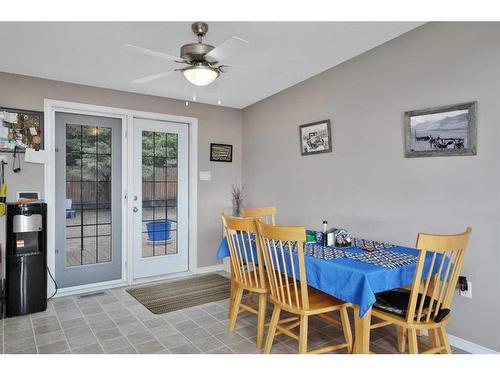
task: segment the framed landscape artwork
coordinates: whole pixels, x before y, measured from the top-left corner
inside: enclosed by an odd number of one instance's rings
[[[232,162],[232,156],[233,146],[231,145],[225,144],[211,143],[210,146],[210,161],[223,162]]]
[[[472,155],[476,155],[476,139],[477,135],[476,114],[477,102],[469,102],[459,104],[405,112],[404,116],[405,134],[405,157],[409,158],[416,157],[449,156]]]
[[[332,151],[330,120],[325,120],[299,126],[299,130],[301,151],[301,155],[311,155],[323,153],[328,153]]]

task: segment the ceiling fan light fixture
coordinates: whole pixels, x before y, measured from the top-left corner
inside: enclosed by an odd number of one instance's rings
[[[202,64],[198,64],[186,68],[182,70],[182,72],[186,79],[191,83],[197,86],[204,86],[208,85],[218,78],[219,74],[220,74],[218,70],[207,65]]]

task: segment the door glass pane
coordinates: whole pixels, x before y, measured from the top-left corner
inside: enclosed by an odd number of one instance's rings
[[[109,251],[104,251],[107,249],[111,249],[111,236],[109,235],[105,235],[101,236],[97,236],[97,247],[98,251],[97,254],[98,260],[97,258],[98,263],[109,262],[111,261],[111,252]]]
[[[111,128],[101,127],[99,129],[98,127],[99,133],[99,134],[97,142],[97,152],[101,155],[109,155],[111,154],[111,150],[112,136]]]
[[[97,177],[99,181],[104,182],[110,182],[111,180],[111,168],[112,164],[111,163],[112,161],[111,156],[99,154],[97,160]],[[100,142],[99,147],[101,144]]]
[[[97,213],[97,219],[99,224],[111,224],[111,207],[101,205],[98,210]]]
[[[84,225],[83,228],[83,236],[84,238],[91,237],[95,237],[97,232],[96,231],[96,225],[92,225],[94,224],[90,225]]]
[[[83,240],[82,263],[84,265],[91,264],[95,264],[97,259],[97,255],[96,238],[95,236],[91,237],[86,237],[84,236],[82,240]]]
[[[95,154],[82,154],[81,160],[82,164],[81,168],[82,172],[81,175],[81,179],[85,181],[92,182],[96,181],[97,175],[97,155]]]
[[[177,158],[178,138],[177,134],[160,132],[142,131],[142,138],[142,243],[142,257],[148,257],[174,254],[178,253],[176,232],[177,228]]]
[[[81,125],[67,125],[66,130],[66,257],[65,265],[69,267],[112,261],[111,230],[111,178],[111,135],[112,129],[107,127],[93,127]]]
[[[97,138],[99,134],[99,128],[95,127],[85,126],[81,126],[81,152],[92,155],[97,153]]]

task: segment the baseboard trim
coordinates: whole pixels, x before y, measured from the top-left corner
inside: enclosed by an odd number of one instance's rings
[[[465,351],[472,354],[499,354],[497,351],[484,347],[480,345],[461,338],[453,335],[447,334],[450,345]],[[428,335],[428,331],[424,331],[423,333],[424,337]]]
[[[494,350],[487,348],[475,343],[466,340],[452,335],[448,334],[448,338],[450,343],[450,345],[468,352],[472,354],[500,354]]]
[[[214,265],[202,267],[198,267],[196,271],[196,274],[201,274],[215,272],[224,271],[224,265],[222,264],[216,264],[218,265]]]

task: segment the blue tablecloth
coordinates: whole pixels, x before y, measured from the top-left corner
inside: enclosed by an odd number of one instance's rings
[[[308,285],[342,300],[358,305],[360,309],[360,316],[364,315],[371,307],[376,300],[375,293],[381,292],[408,285],[412,283],[416,267],[415,263],[392,269],[387,268],[347,258],[343,258],[328,260],[305,256],[305,261],[307,280]],[[217,251],[217,259],[221,260],[230,255],[227,241],[224,237]],[[397,246],[389,250],[401,252],[418,256],[419,252],[417,249]],[[358,248],[349,248],[348,251],[362,253],[365,252]],[[430,258],[427,258],[424,270],[428,269],[430,265]]]

